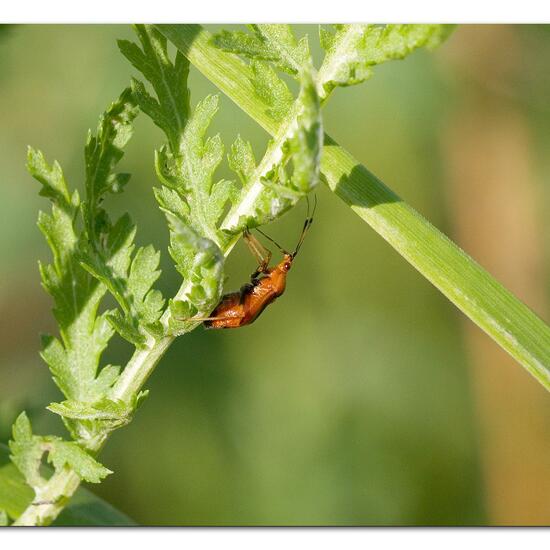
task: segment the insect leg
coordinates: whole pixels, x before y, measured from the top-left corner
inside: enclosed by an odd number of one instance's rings
[[[180,318],[177,320],[183,321],[187,321],[191,322],[198,321],[196,322],[214,321],[218,321],[230,319],[239,319],[244,317],[244,313],[243,315],[220,316],[210,317],[198,317],[184,318]]]
[[[253,256],[255,257],[258,262],[258,266],[254,273],[251,275],[251,279],[255,279],[260,274],[266,272],[272,255],[271,251],[264,247],[256,237],[249,232],[248,227],[243,233],[243,238]]]

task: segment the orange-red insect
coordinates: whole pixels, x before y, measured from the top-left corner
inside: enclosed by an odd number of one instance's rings
[[[255,321],[268,305],[284,293],[286,285],[286,277],[303,242],[308,229],[311,225],[316,207],[310,217],[308,208],[308,216],[305,221],[302,232],[294,252],[290,253],[281,248],[276,242],[260,230],[256,230],[277,246],[283,254],[283,259],[274,267],[268,268],[272,253],[267,249],[252,235],[248,229],[243,233],[243,237],[251,252],[259,262],[258,268],[251,276],[251,282],[243,285],[239,291],[224,295],[210,317],[203,319],[204,325],[207,329],[238,328],[250,324]]]

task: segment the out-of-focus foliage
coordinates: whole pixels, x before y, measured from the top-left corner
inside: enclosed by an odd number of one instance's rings
[[[469,387],[467,363],[455,310],[437,292],[331,194],[319,186],[317,217],[290,275],[286,294],[255,324],[239,331],[196,331],[174,344],[148,384],[154,395],[129,427],[114,435],[100,459],[118,473],[97,487],[101,496],[141,524],[454,524],[485,523],[476,416]],[[78,181],[84,169],[80,143],[101,109],[127,85],[133,70],[117,51],[116,38],[134,39],[126,26],[18,26],[0,40],[0,156],[2,167],[0,213],[8,229],[0,234],[2,257],[0,376],[0,437],[4,442],[19,411],[24,407],[38,432],[51,433],[55,428],[43,405],[60,399],[38,354],[40,330],[54,330],[47,302],[40,287],[35,258],[48,256],[35,224],[36,212],[43,201],[29,191],[30,180],[24,169],[27,143],[48,144],[49,156],[62,160],[68,181]],[[442,118],[454,99],[437,70],[433,57],[420,51],[398,64],[381,65],[367,86],[342,89],[324,109],[324,124],[330,133],[440,228],[447,230],[438,147]],[[120,170],[133,173],[133,192],[108,198],[117,212],[131,211],[138,226],[148,228],[156,249],[166,249],[168,237],[151,188],[156,185],[152,153],[165,139],[147,117],[140,117]],[[227,144],[239,134],[250,141],[256,159],[264,152],[267,136],[224,97],[212,127]],[[306,213],[297,207],[267,231],[289,249],[298,237]],[[227,263],[228,287],[238,288],[256,266],[246,249],[239,245]],[[165,296],[173,294],[181,282],[165,254],[160,262],[167,279],[159,288]],[[199,74],[190,70],[191,105],[214,90]],[[130,347],[120,338],[118,348],[108,352],[105,360],[114,365],[125,363]],[[312,53],[318,60],[323,55],[314,38],[318,29],[307,26]],[[232,172],[224,165],[219,176],[231,180]]]

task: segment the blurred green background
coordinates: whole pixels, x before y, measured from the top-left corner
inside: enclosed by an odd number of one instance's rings
[[[116,473],[91,489],[142,524],[211,525],[255,524],[374,525],[519,524],[550,523],[550,410],[544,390],[476,328],[347,207],[323,187],[318,193],[317,218],[290,276],[286,294],[253,325],[238,331],[197,331],[175,342],[148,383],[150,397],[131,425],[115,433],[102,455],[102,462]],[[550,33],[547,27],[476,27],[461,27],[437,53],[417,52],[407,60],[378,67],[373,78],[362,86],[337,90],[324,111],[326,130],[423,215],[453,238],[548,321],[549,154]],[[131,28],[117,25],[51,26],[4,26],[0,32],[0,242],[0,441],[8,441],[12,420],[26,408],[38,433],[63,433],[60,421],[43,407],[60,396],[39,356],[39,333],[55,331],[49,298],[41,288],[36,261],[50,256],[36,225],[37,211],[49,207],[24,167],[27,143],[62,163],[69,185],[83,187],[83,147],[87,130],[136,73],[117,50],[116,38],[132,38]],[[113,212],[129,211],[137,222],[139,244],[152,243],[163,251],[161,289],[169,297],[180,284],[166,251],[167,229],[153,198],[153,152],[163,138],[147,117],[141,114],[121,168],[134,174],[126,192],[109,200]],[[259,159],[268,136],[223,95],[211,132],[220,132],[227,147],[238,133],[251,140]],[[301,205],[269,228],[269,233],[289,249],[295,244],[306,212]],[[241,242],[228,260],[229,289],[238,288],[256,265]],[[192,67],[190,83],[193,104],[216,89]],[[119,339],[105,356],[104,363],[124,364],[131,349]],[[309,33],[316,58],[320,58],[315,26],[297,26],[298,33]],[[232,177],[226,165],[218,176]]]

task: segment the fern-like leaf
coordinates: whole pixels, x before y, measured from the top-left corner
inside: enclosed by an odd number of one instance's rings
[[[432,49],[444,41],[453,29],[453,25],[425,24],[393,24],[385,25],[363,24],[348,24],[344,25],[336,25],[333,32],[320,27],[320,42],[326,52],[324,61],[319,71],[317,79],[322,99],[326,98],[336,86],[349,86],[363,82],[372,75],[373,67],[385,62],[406,57],[415,50],[422,47]]]
[[[253,24],[248,26],[251,33],[236,31],[223,31],[214,37],[214,44],[225,51],[238,54],[251,60],[262,60],[271,62],[280,69],[297,77],[310,60],[309,46],[307,36],[297,41],[290,26],[286,24]]]
[[[186,81],[188,69],[188,61],[178,53],[174,63],[169,60],[166,50],[166,41],[159,32],[150,26],[136,25],[136,32],[142,46],[124,41],[119,42],[122,52],[150,83],[157,97],[149,95],[144,83],[133,79],[133,92],[140,107],[165,132],[168,142],[155,153],[155,164],[158,177],[163,185],[154,191],[158,202],[168,218],[170,232],[170,253],[185,282],[175,302],[186,302],[190,311],[208,311],[215,306],[222,292],[224,258],[221,249],[226,247],[232,237],[219,230],[219,221],[227,206],[237,196],[237,188],[233,182],[225,180],[216,181],[214,174],[223,157],[223,146],[220,136],[206,137],[207,130],[218,108],[219,96],[208,96],[198,103],[191,113]]]

